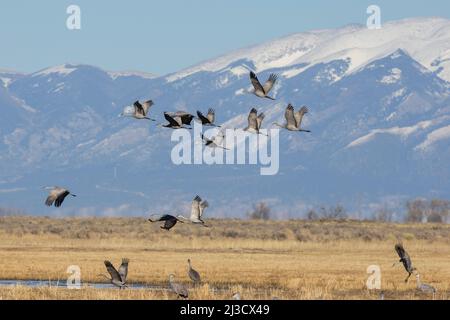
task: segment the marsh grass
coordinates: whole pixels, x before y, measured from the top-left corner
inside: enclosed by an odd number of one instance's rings
[[[35,280],[58,280],[64,283],[69,275],[65,272],[69,265],[80,265],[82,282],[86,284],[105,281],[97,275],[104,272],[103,260],[109,259],[117,266],[123,256],[130,259],[129,282],[167,287],[169,274],[174,273],[179,281],[189,285],[192,299],[230,299],[234,292],[239,291],[244,299],[271,299],[275,297],[282,299],[378,299],[379,293],[365,288],[367,266],[374,264],[380,265],[382,272],[382,287],[386,299],[431,299],[416,292],[414,278],[407,285],[403,281],[406,275],[401,266],[392,267],[392,263],[399,260],[392,246],[401,239],[426,283],[430,283],[438,289],[437,299],[449,299],[450,267],[450,226],[442,224],[390,224],[350,221],[262,221],[210,220],[211,228],[181,225],[167,232],[141,218],[75,218],[55,219],[43,217],[1,217],[0,222],[0,279]],[[0,288],[0,299],[175,299],[174,295],[166,290],[137,289],[127,290],[85,288],[78,290],[69,290],[61,287],[31,288],[17,286]],[[203,284],[193,288],[187,275],[187,258],[192,258],[194,267],[201,273]]]

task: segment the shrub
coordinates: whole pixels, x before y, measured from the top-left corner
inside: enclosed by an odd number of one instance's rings
[[[348,216],[345,209],[342,205],[338,205],[334,207],[332,206],[329,207],[321,206],[319,210],[316,211],[315,209],[310,210],[307,214],[307,219],[310,220],[343,220],[347,219]]]
[[[271,210],[265,202],[261,202],[253,206],[253,211],[252,211],[246,214],[250,219],[255,220],[269,220],[270,218],[270,214]]]

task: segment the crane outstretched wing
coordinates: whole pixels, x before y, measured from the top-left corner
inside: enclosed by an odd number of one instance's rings
[[[288,126],[296,127],[296,122],[294,114],[294,108],[290,103],[286,109],[285,113],[285,117]]]
[[[145,102],[142,105],[142,107],[144,111],[144,116],[147,116],[149,110],[154,104],[155,103],[151,100],[149,100]]]
[[[208,207],[209,207],[209,203],[205,200],[206,201],[201,202],[199,206],[199,217],[202,218],[204,210]]]
[[[60,193],[59,194],[56,199],[55,202],[55,207],[60,207],[62,204],[64,200],[70,193],[68,190],[65,190]]]
[[[199,220],[200,216],[200,204],[202,200],[198,195],[193,199],[191,206],[191,219],[194,220]]]
[[[166,220],[163,227],[164,227],[164,229],[170,230],[172,228],[176,225],[179,220],[177,218],[173,217],[171,218],[173,219],[170,219]]]
[[[170,124],[172,126],[178,127],[182,125],[181,118],[177,116],[173,117],[167,113],[164,113],[164,116],[165,118]]]
[[[259,81],[256,75],[252,70],[250,73],[250,76],[251,82],[255,90],[256,91],[260,91],[264,93],[266,93],[263,87]]]
[[[127,282],[126,281],[127,276],[128,272],[128,267],[129,259],[125,258],[123,258],[120,266],[118,272],[120,276],[123,283]]]
[[[197,110],[197,115],[200,120],[201,120],[202,124],[208,124],[210,123],[209,119],[202,114],[202,112],[198,111]]]
[[[300,111],[294,113],[295,121],[296,123],[296,127],[299,128],[301,127],[302,120],[305,114],[309,112],[308,108],[304,106],[299,110]]]
[[[267,81],[266,82],[263,87],[265,94],[268,94],[272,89],[276,82],[278,78],[278,76],[277,75],[272,73],[269,77]]]
[[[46,199],[45,204],[48,206],[52,206],[57,197],[57,195],[50,193],[48,197]]]
[[[265,114],[264,113],[260,113],[257,117],[257,129],[259,130],[261,128],[262,122],[265,117]]]
[[[215,121],[215,110],[211,108],[208,111],[208,113],[206,117],[212,125]]]
[[[250,112],[248,118],[248,124],[249,128],[252,128],[256,130],[258,127],[258,120],[257,111],[254,107]]]
[[[139,114],[145,116],[145,112],[143,107],[141,103],[139,101],[135,101],[133,105],[135,109],[136,114]]]
[[[110,261],[106,261],[106,259],[104,262],[105,266],[113,281],[117,281],[121,282],[122,280],[121,276],[120,275],[116,269],[114,267]]]
[[[396,244],[395,247],[395,249],[400,258],[402,259],[408,256],[408,255],[402,244]]]

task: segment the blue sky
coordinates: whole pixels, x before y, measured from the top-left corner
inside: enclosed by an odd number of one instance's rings
[[[306,1],[290,0],[278,1],[256,0],[175,0],[155,1],[57,0],[26,1],[22,0],[2,0],[0,6],[0,33],[2,48],[0,68],[12,69],[27,72],[66,62],[91,64],[110,70],[138,70],[155,73],[160,75],[176,71],[202,61],[233,50],[289,34],[315,29],[338,27],[350,23],[365,23],[367,18],[366,9],[370,4],[380,5],[382,12],[382,21],[421,16],[438,16],[450,18],[450,4],[449,0],[409,1],[324,0]],[[71,31],[66,28],[66,8],[71,4],[80,5],[82,29],[78,31]]]

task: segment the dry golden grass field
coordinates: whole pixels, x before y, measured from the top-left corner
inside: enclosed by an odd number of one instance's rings
[[[61,219],[41,217],[0,217],[0,280],[58,280],[64,283],[69,275],[65,272],[69,265],[78,265],[81,269],[82,289],[75,290],[54,286],[33,288],[22,286],[0,286],[0,299],[176,299],[175,295],[167,290],[169,273],[174,273],[177,280],[190,286],[190,299],[230,299],[233,293],[239,291],[244,299],[378,299],[380,292],[366,290],[367,266],[378,264],[381,268],[381,281],[385,299],[432,299],[432,295],[422,294],[417,291],[414,277],[404,284],[406,273],[402,266],[391,267],[398,258],[393,246],[400,239],[419,271],[423,282],[433,285],[438,291],[435,298],[448,300],[450,296],[450,226],[443,224],[388,224],[373,222],[341,221],[271,221],[209,220],[211,228],[189,225],[178,225],[168,232],[142,218],[67,218]],[[117,267],[123,256],[130,259],[128,283],[161,287],[154,289],[101,289],[89,287],[89,283],[106,282],[97,274],[106,272],[102,261],[111,260]],[[193,267],[201,273],[203,284],[194,288],[187,275],[187,258],[192,259]]]

